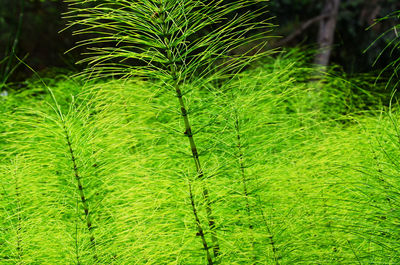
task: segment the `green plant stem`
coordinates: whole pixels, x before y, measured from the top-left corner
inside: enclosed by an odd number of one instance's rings
[[[64,127],[63,127],[70,154],[71,160],[72,161],[75,178],[77,182],[78,189],[82,205],[83,205],[85,215],[86,223],[87,228],[89,232],[90,245],[94,252],[94,259],[97,260],[96,248],[96,244],[93,229],[89,207],[84,193],[84,189],[82,184],[80,175],[78,169],[75,156],[69,134],[66,126],[64,122]]]
[[[197,228],[198,230],[198,235],[201,237],[203,246],[206,252],[207,259],[208,265],[213,265],[211,254],[210,255],[208,244],[207,244],[205,236],[204,231],[202,228],[200,220],[198,216],[197,210],[195,204],[194,198],[192,190],[191,184],[189,181],[189,192],[192,209],[195,219]]]
[[[235,110],[235,129],[237,137],[237,143],[238,155],[239,165],[241,173],[242,179],[243,189],[243,193],[245,197],[246,203],[246,208],[248,216],[250,217],[251,212],[250,210],[250,206],[248,192],[247,181],[245,173],[244,160],[244,156],[242,148],[241,139],[240,129],[239,124],[239,118],[237,112],[237,110]],[[249,227],[252,229],[253,227],[250,223]]]
[[[267,230],[269,241],[270,239],[270,244],[272,251],[275,264],[275,265],[279,265],[278,259],[277,250],[276,244],[271,230],[265,217],[263,209],[261,207],[261,201],[259,197],[258,198],[259,210],[264,223]]]
[[[235,127],[237,144],[238,154],[238,160],[242,178],[243,188],[243,193],[245,197],[246,203],[246,209],[249,219],[251,216],[251,212],[249,199],[249,195],[247,183],[247,179],[245,173],[244,157],[244,153],[242,149],[241,136],[240,128],[239,123],[239,117],[236,108],[234,112],[235,114]],[[265,218],[264,213],[261,207],[261,202],[259,196],[258,198],[259,210],[261,214],[262,218],[267,230],[267,232],[269,235],[270,243],[273,254],[273,257],[275,265],[279,265],[277,253],[277,250],[274,239],[268,224]],[[249,228],[253,230],[253,225],[249,222]],[[252,241],[252,247],[254,251],[254,245]]]
[[[198,178],[203,180],[204,176],[202,167],[200,161],[197,148],[194,139],[190,123],[183,99],[182,93],[178,86],[175,87],[176,92],[179,102],[182,116],[184,121],[185,126],[185,130],[184,134],[188,137],[189,142],[195,164]],[[212,214],[211,203],[210,204],[209,192],[207,188],[203,186],[203,191],[202,189],[203,196],[206,202],[206,210],[208,221],[209,226],[211,231],[211,237],[213,244],[213,250],[215,259],[219,254],[220,249],[217,236],[216,237],[215,224],[215,220]]]
[[[168,40],[165,37],[164,41],[166,56],[168,60],[168,68],[179,103],[180,108],[182,117],[184,121],[185,127],[184,133],[188,138],[194,161],[198,179],[204,179],[204,173],[200,161],[198,152],[197,147],[195,143],[190,123],[184,101],[177,74],[176,66],[172,57],[173,55],[172,48]],[[215,220],[212,214],[211,204],[209,196],[209,191],[204,185],[202,190],[203,196],[206,202],[206,211],[208,222],[209,227],[211,232],[211,238],[213,245],[213,253],[215,258],[217,258],[219,254],[220,250],[218,239],[216,233]],[[165,21],[165,14],[161,14],[161,22],[164,35],[167,34],[166,29],[167,27]]]
[[[251,213],[247,183],[247,179],[245,173],[244,158],[244,154],[242,148],[241,139],[241,135],[239,123],[239,118],[236,108],[235,111],[235,127],[237,144],[238,154],[238,160],[242,178],[243,189],[243,193],[245,197],[246,203],[246,210],[249,218],[251,217]],[[261,202],[258,197],[259,208],[263,221],[266,227],[267,231],[269,235],[270,243],[273,254],[275,265],[279,265],[277,254],[277,250],[273,236],[264,215],[264,213],[261,207]],[[249,226],[250,230],[254,228],[250,222]],[[254,251],[254,245],[252,242],[252,247]]]
[[[75,228],[75,246],[76,260],[76,264],[79,265],[81,264],[80,259],[79,249],[78,238],[78,223],[79,219],[77,215],[76,217]],[[76,198],[76,212],[78,212],[79,208],[79,198]]]
[[[243,193],[245,198],[246,204],[246,210],[249,220],[249,227],[252,231],[253,230],[253,226],[250,220],[251,216],[251,212],[250,207],[248,191],[246,175],[245,176],[244,156],[243,149],[242,151],[241,136],[239,124],[239,118],[236,108],[235,110],[235,127],[237,144],[238,154],[238,161],[241,174],[242,178],[243,189]],[[254,262],[255,264],[257,258],[255,250],[254,242],[254,238],[252,235],[250,239],[251,241],[251,246],[254,253]]]
[[[16,233],[17,243],[17,247],[16,247],[18,258],[21,262],[23,258],[23,251],[21,235],[22,230],[21,221],[22,223],[21,212],[20,193],[20,189],[18,181],[17,175],[15,172],[15,188],[16,192],[17,208],[17,222],[18,220]]]

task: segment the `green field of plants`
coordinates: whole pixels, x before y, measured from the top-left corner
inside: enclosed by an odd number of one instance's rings
[[[25,88],[0,97],[0,264],[179,264],[183,265],[242,264],[400,264],[400,112],[396,94],[381,93],[383,86],[390,90],[395,88],[398,64],[395,57],[386,71],[391,71],[391,82],[376,81],[376,75],[349,76],[333,67],[323,72],[309,63],[311,55],[296,49],[275,52],[262,50],[238,56],[228,53],[240,46],[263,38],[257,31],[263,27],[271,27],[268,21],[255,21],[260,10],[236,14],[237,10],[253,1],[213,1],[207,6],[196,0],[160,1],[107,1],[102,5],[85,8],[77,1],[71,1],[70,26],[88,38],[81,44],[93,47],[86,58],[91,64],[83,73],[39,78],[38,74],[24,82]]]

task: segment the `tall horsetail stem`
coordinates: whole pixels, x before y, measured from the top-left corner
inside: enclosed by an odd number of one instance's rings
[[[211,255],[209,249],[202,226],[200,220],[198,216],[197,209],[195,203],[191,185],[190,181],[189,184],[189,193],[192,209],[195,219],[197,228],[198,230],[198,234],[201,238],[203,246],[206,252],[207,260],[208,265],[213,265],[213,263]]]
[[[279,265],[279,264],[278,257],[279,259],[278,253],[278,249],[277,249],[275,240],[271,230],[265,217],[264,211],[263,210],[261,206],[261,201],[259,197],[258,196],[259,210],[264,223],[267,230],[269,241],[273,255],[275,265]]]
[[[183,96],[181,90],[176,86],[176,94],[178,98],[181,110],[181,113],[184,121],[185,127],[185,131],[184,133],[188,138],[197,173],[197,177],[200,179],[204,179],[204,173],[200,161],[197,148],[194,139],[187,111],[183,100]],[[204,197],[206,201],[206,210],[208,221],[209,226],[211,231],[211,237],[213,244],[213,249],[214,257],[218,257],[220,249],[215,229],[215,220],[212,214],[211,204],[209,196],[209,191],[204,185],[202,192]]]
[[[201,165],[197,148],[193,135],[191,125],[188,116],[187,110],[183,99],[183,95],[179,84],[176,68],[172,56],[172,48],[169,43],[167,39],[164,39],[165,48],[169,65],[168,69],[169,69],[172,80],[175,90],[176,96],[178,100],[181,112],[185,127],[184,135],[186,135],[188,139],[196,169],[197,174],[197,178],[202,179],[204,178],[204,174],[203,169]],[[218,257],[220,250],[218,239],[216,233],[215,220],[212,214],[211,204],[209,196],[209,192],[207,188],[203,185],[202,189],[202,193],[204,198],[206,202],[206,211],[208,222],[209,227],[211,232],[211,238],[213,245],[212,245],[214,257],[217,258]],[[197,215],[197,211],[193,210],[198,228],[199,234],[203,234],[200,224],[200,221]],[[190,197],[193,208],[194,206],[194,199],[192,195],[192,191],[190,186]],[[163,25],[165,23],[165,15],[162,15],[161,17]],[[207,258],[210,264],[208,247],[206,250]],[[205,237],[202,237],[203,245],[206,244]],[[163,31],[164,29],[167,27],[163,27]]]
[[[239,116],[236,109],[235,112],[235,123],[234,125],[236,133],[236,137],[238,153],[238,161],[242,178],[243,189],[243,193],[245,197],[246,205],[246,210],[249,218],[251,217],[251,213],[247,180],[245,173],[244,157],[244,153],[242,149],[241,136],[239,120]],[[279,265],[276,245],[271,231],[265,218],[264,213],[261,207],[261,203],[259,199],[259,210],[266,228],[269,235],[268,237],[270,241],[271,248],[275,265]],[[253,229],[253,226],[250,222],[249,227],[251,229]],[[252,247],[254,251],[254,245],[252,242]]]
[[[72,147],[72,143],[66,126],[64,121],[64,123],[63,127],[68,147],[72,164],[73,165],[74,175],[77,182],[77,186],[78,188],[79,194],[84,211],[86,221],[86,225],[89,232],[89,235],[90,245],[94,252],[93,259],[97,260],[96,248],[96,244],[94,234],[89,208],[86,197],[85,196],[83,185],[81,181],[81,177],[79,173],[75,155]]]
[[[89,38],[80,42],[78,46],[88,46],[88,57],[79,62],[88,62],[90,67],[83,72],[94,78],[120,75],[123,79],[136,76],[165,82],[177,98],[185,129],[184,133],[188,139],[195,165],[196,175],[201,189],[213,250],[214,258],[219,257],[220,249],[216,230],[216,220],[213,215],[209,190],[206,184],[204,171],[199,159],[199,155],[183,97],[185,84],[194,84],[199,81],[212,76],[216,80],[225,80],[234,76],[255,60],[272,52],[263,49],[266,43],[266,34],[272,26],[268,19],[263,17],[266,10],[266,5],[258,6],[261,0],[243,0],[231,1],[215,0],[209,1],[191,0],[113,0],[91,1],[69,0],[71,9],[67,16],[75,20],[68,26],[77,26],[76,34],[87,34]],[[247,51],[238,54],[238,50],[243,48]],[[247,48],[249,43],[254,43],[251,48]],[[192,196],[191,201],[196,204]],[[87,3],[93,1],[93,5]],[[243,12],[243,8],[249,11]]]
[[[17,225],[16,234],[17,241],[17,245],[16,249],[18,257],[18,258],[21,262],[23,258],[23,251],[21,235],[22,231],[22,227],[21,222],[22,222],[21,211],[21,207],[20,188],[18,180],[18,177],[16,172],[14,172],[15,182],[15,188],[17,204],[17,221],[18,221]]]
[[[238,150],[238,161],[241,175],[242,179],[243,189],[243,194],[245,198],[246,204],[246,210],[249,220],[249,227],[252,231],[253,230],[253,226],[250,220],[251,216],[250,204],[249,199],[247,183],[247,181],[245,173],[244,158],[244,154],[242,148],[240,129],[239,122],[239,116],[236,109],[235,110],[235,118],[234,125],[236,133],[236,138],[237,144],[236,146]],[[254,264],[256,261],[257,257],[255,251],[254,242],[254,238],[255,237],[251,236],[251,246],[254,253]]]
[[[249,217],[250,217],[250,206],[248,192],[247,181],[245,173],[244,158],[244,154],[242,149],[241,138],[239,123],[239,119],[237,111],[235,109],[235,127],[237,144],[238,154],[238,160],[241,174],[242,178],[243,189],[243,193],[245,197],[246,203],[246,210]],[[252,229],[253,228],[251,224],[248,226]]]

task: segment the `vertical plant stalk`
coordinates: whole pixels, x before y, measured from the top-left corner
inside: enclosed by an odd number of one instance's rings
[[[258,196],[258,201],[260,214],[262,218],[264,223],[267,230],[269,241],[270,239],[270,244],[274,259],[275,265],[279,265],[277,249],[275,240],[271,230],[265,217],[264,211],[263,210],[261,206],[261,201],[259,197]]]
[[[208,265],[213,265],[212,257],[211,256],[207,242],[205,236],[204,231],[202,228],[200,220],[198,216],[197,209],[195,205],[194,196],[193,197],[192,187],[190,181],[189,182],[189,193],[192,209],[195,219],[197,228],[198,230],[198,234],[201,238],[203,246],[204,250],[205,248],[207,259]]]
[[[235,127],[237,144],[238,154],[238,161],[242,178],[243,189],[243,193],[245,197],[246,203],[246,210],[249,217],[250,218],[251,211],[250,210],[250,205],[248,191],[247,183],[247,179],[245,173],[244,158],[244,154],[242,149],[241,138],[239,123],[239,119],[238,114],[236,108],[235,110]],[[252,229],[253,227],[250,223],[248,228]]]
[[[78,223],[79,219],[77,215],[76,217],[75,228],[75,248],[76,260],[76,264],[79,265],[81,264],[80,259],[79,247],[78,240]],[[76,198],[76,212],[78,212],[79,208],[79,198]]]
[[[245,173],[244,157],[244,153],[242,149],[241,136],[239,122],[239,118],[236,108],[235,110],[235,127],[237,144],[236,146],[238,150],[238,161],[242,178],[243,189],[243,193],[245,197],[246,203],[246,209],[249,219],[251,218],[251,212],[250,205],[248,188],[247,179]],[[258,197],[259,205],[259,209],[264,223],[266,227],[267,231],[269,235],[270,243],[273,254],[273,258],[275,263],[275,265],[279,265],[277,253],[277,250],[273,236],[264,215],[264,213],[261,207],[261,202]],[[253,230],[253,225],[249,222],[249,228]],[[254,244],[252,241],[252,247],[254,251]]]
[[[271,26],[268,19],[263,18],[265,7],[257,7],[258,1],[237,0],[231,3],[227,1],[166,1],[162,0],[146,1],[123,1],[105,0],[90,7],[83,5],[81,0],[71,0],[71,12],[67,15],[74,20],[69,26],[79,26],[75,34],[89,34],[90,38],[78,45],[87,47],[99,45],[99,47],[92,47],[88,53],[89,57],[80,62],[89,62],[92,67],[87,69],[87,73],[94,74],[93,78],[117,74],[125,78],[138,75],[145,78],[155,78],[168,84],[178,98],[181,113],[185,126],[185,134],[188,139],[197,174],[202,191],[213,247],[214,257],[218,257],[220,250],[216,229],[216,222],[212,212],[211,201],[188,116],[187,110],[184,103],[182,91],[186,82],[190,83],[212,75],[221,80],[225,79],[241,71],[246,65],[258,58],[263,57],[269,53],[260,49],[267,43],[263,41],[258,45],[242,54],[233,55],[232,52],[250,43],[264,39],[265,30]],[[243,7],[256,10],[241,13]],[[111,47],[106,47],[105,43],[110,43]],[[99,36],[93,37],[93,33]]]
[[[201,165],[197,148],[194,139],[190,122],[188,116],[179,82],[179,78],[177,74],[176,66],[172,57],[173,55],[173,49],[170,44],[168,39],[166,38],[164,39],[165,51],[166,57],[168,61],[168,68],[173,84],[178,101],[185,127],[184,135],[186,135],[188,139],[196,169],[197,174],[197,178],[202,179],[204,178],[204,174],[203,169]],[[212,245],[214,257],[217,258],[218,257],[220,250],[218,239],[216,233],[215,220],[212,214],[211,204],[209,196],[209,192],[207,188],[203,185],[202,189],[202,193],[204,198],[206,202],[206,211],[208,222],[209,227],[211,232],[211,238],[213,245]],[[163,31],[163,35],[167,35],[166,31],[167,27],[165,20],[166,16],[165,12],[161,12],[160,17]]]
[[[15,183],[16,198],[17,204],[17,227],[16,234],[17,244],[16,249],[18,257],[18,261],[19,260],[23,263],[22,261],[23,257],[23,252],[22,241],[21,237],[22,227],[21,222],[22,224],[21,211],[20,191],[20,188],[17,175],[14,171]]]
[[[63,127],[66,139],[70,154],[71,160],[73,167],[75,178],[77,182],[77,186],[78,188],[79,194],[84,211],[86,221],[86,225],[89,232],[90,247],[93,249],[94,253],[93,257],[96,261],[98,259],[96,251],[96,244],[92,223],[91,217],[88,204],[84,193],[84,189],[81,181],[81,177],[79,173],[78,168],[76,161],[76,159],[69,134],[64,120],[64,124]]]
[[[189,119],[188,118],[188,114],[183,100],[183,96],[181,91],[179,87],[175,85],[176,94],[178,98],[180,106],[182,116],[184,121],[185,127],[185,131],[184,133],[187,137],[189,141],[190,146],[195,165],[196,166],[197,178],[202,179],[204,178],[204,173],[200,161],[197,148],[194,139]],[[219,254],[220,250],[218,239],[216,233],[215,220],[212,214],[211,204],[209,196],[209,192],[207,188],[203,186],[202,193],[204,198],[206,202],[206,209],[208,224],[210,228],[211,234],[211,239],[213,243],[213,249],[214,257],[217,258]]]
[[[244,154],[242,149],[241,138],[239,123],[239,119],[238,114],[236,108],[235,110],[235,127],[237,144],[236,146],[238,150],[238,160],[240,171],[242,178],[243,190],[243,194],[245,198],[246,204],[246,210],[248,217],[248,221],[249,229],[253,231],[253,226],[250,220],[251,220],[251,214],[249,198],[248,191],[247,183],[247,179],[245,173],[244,158]],[[250,239],[251,241],[251,246],[254,253],[254,258],[253,256],[254,263],[256,262],[257,258],[257,256],[255,250],[254,242],[254,238],[252,235]]]

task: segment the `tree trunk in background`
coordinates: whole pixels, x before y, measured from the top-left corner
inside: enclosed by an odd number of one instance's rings
[[[324,7],[321,14],[330,14],[326,18],[321,20],[319,26],[318,39],[319,53],[316,55],[314,63],[324,68],[329,64],[330,57],[333,43],[334,39],[334,35],[337,21],[337,17],[340,3],[340,0],[326,0]]]

